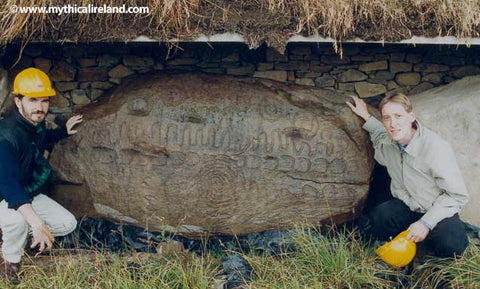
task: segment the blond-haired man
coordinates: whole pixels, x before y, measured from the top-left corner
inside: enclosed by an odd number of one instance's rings
[[[353,112],[365,120],[363,128],[369,132],[375,151],[375,159],[382,165],[386,167],[391,178],[391,192],[394,198],[375,207],[361,222],[361,228],[369,235],[381,240],[386,240],[406,229],[410,230],[407,237],[414,242],[425,242],[433,251],[436,256],[443,257],[451,257],[462,254],[468,245],[468,240],[464,224],[459,218],[458,214],[463,206],[468,202],[468,196],[465,184],[451,147],[440,137],[432,131],[422,126],[417,120],[408,97],[401,93],[397,93],[383,99],[380,104],[381,122],[369,113],[365,102],[353,95],[354,104],[346,102]]]

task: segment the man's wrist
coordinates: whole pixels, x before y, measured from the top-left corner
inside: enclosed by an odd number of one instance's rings
[[[26,221],[31,227],[36,229],[45,226],[45,222],[36,214],[31,203],[29,203],[21,206],[17,209],[22,215]]]
[[[371,117],[372,115],[368,113],[368,114],[363,115],[362,118],[366,121],[368,121]]]
[[[429,230],[432,230],[433,229],[432,226],[422,219],[420,219],[419,222],[426,226]]]
[[[44,225],[45,227],[45,223],[40,219],[36,220],[35,218],[33,221],[32,219],[30,226],[33,228],[39,229],[43,227]]]

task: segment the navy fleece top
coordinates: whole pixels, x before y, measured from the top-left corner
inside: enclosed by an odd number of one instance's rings
[[[25,172],[25,168],[22,168],[22,160],[20,159],[25,152],[19,151],[15,147],[24,140],[16,134],[9,134],[13,137],[0,139],[0,192],[7,203],[9,208],[17,209],[24,204],[31,203],[33,197],[39,193],[40,186],[41,188],[50,176],[51,170],[48,161],[44,159],[42,155],[45,150],[51,150],[55,142],[68,136],[65,125],[59,129],[51,130],[46,130],[44,122],[35,126],[31,124],[18,113],[14,113],[11,119],[1,121],[8,121],[15,126],[21,129],[31,136],[32,146],[36,147],[34,156],[30,163],[24,164],[31,168],[30,173],[33,175],[27,176],[22,175],[22,171]],[[42,174],[40,183],[35,183],[35,177]],[[22,184],[22,179],[23,181],[31,179],[30,183],[26,183]],[[2,126],[2,129],[10,129],[10,126]]]

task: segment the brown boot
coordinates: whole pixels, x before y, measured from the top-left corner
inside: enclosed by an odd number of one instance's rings
[[[6,280],[7,280],[13,285],[18,285],[20,282],[20,263],[12,263],[5,261],[3,261],[0,266],[0,278]]]

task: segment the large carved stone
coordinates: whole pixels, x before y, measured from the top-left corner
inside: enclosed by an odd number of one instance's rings
[[[367,193],[372,165],[371,151],[367,134],[361,128],[362,123],[345,104],[345,97],[332,91],[286,85],[268,80],[199,74],[148,74],[127,79],[100,103],[87,106],[83,111],[85,121],[79,129],[79,133],[57,144],[51,156],[51,163],[65,184],[57,187],[55,196],[78,215],[99,215],[155,229],[165,228],[190,236],[202,233],[233,234],[244,234],[275,228],[291,228],[295,222],[317,223],[323,220],[346,221],[354,216]]]
[[[463,219],[480,227],[480,215],[479,211],[480,201],[480,157],[480,98],[478,94],[480,90],[480,76],[472,76],[461,79],[445,86],[434,88],[419,94],[411,96],[412,104],[421,123],[435,131],[450,143],[455,153],[467,187],[470,197],[470,201],[463,211],[461,215]]]

